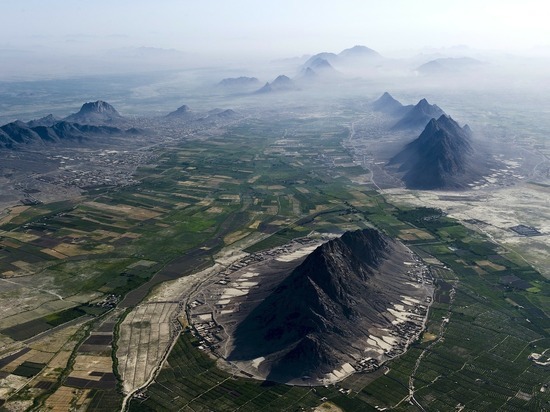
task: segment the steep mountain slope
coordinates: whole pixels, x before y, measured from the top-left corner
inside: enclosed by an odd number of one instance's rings
[[[416,105],[406,112],[402,118],[391,128],[394,130],[404,130],[409,129],[416,130],[424,128],[429,121],[433,118],[437,118],[444,114],[444,111],[436,105],[432,105],[424,98],[419,101]]]
[[[0,148],[17,149],[24,145],[51,143],[57,143],[63,141],[81,141],[96,136],[107,136],[139,133],[136,129],[125,131],[115,127],[103,126],[84,125],[62,121],[58,122],[50,126],[42,126],[30,127],[25,123],[20,121],[16,121],[0,127]]]
[[[179,107],[174,111],[169,113],[165,116],[165,117],[169,119],[176,120],[189,120],[194,118],[197,117],[197,114],[193,112],[189,106],[187,105],[183,105]]]
[[[403,150],[389,160],[389,165],[399,165],[398,171],[404,173],[402,179],[408,188],[425,189],[462,188],[470,182],[479,177],[479,171],[473,160],[474,151],[471,140],[472,134],[468,126],[461,128],[450,116],[442,115],[437,119],[432,119],[426,126],[424,130],[417,139],[406,145]]]
[[[394,116],[402,116],[408,111],[414,107],[411,105],[405,106],[397,100],[386,91],[382,96],[372,103],[373,110],[388,114]]]
[[[70,115],[63,120],[67,122],[83,124],[97,124],[114,123],[123,121],[124,119],[113,106],[106,102],[101,100],[85,103],[78,112]]]
[[[293,381],[306,376],[313,379],[321,379],[344,364],[358,359],[366,348],[366,342],[377,327],[391,327],[391,317],[383,314],[394,302],[398,302],[410,287],[404,283],[405,262],[410,256],[402,245],[374,229],[365,229],[347,233],[318,247],[264,300],[238,325],[234,335],[234,348],[228,359],[236,361],[260,359],[262,363],[260,369],[270,379],[280,381]]]

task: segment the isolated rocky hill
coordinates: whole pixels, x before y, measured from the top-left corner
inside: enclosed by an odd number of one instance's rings
[[[397,100],[386,91],[382,96],[372,103],[373,110],[394,116],[402,116],[413,108],[415,106],[409,105],[405,106]]]
[[[125,120],[114,107],[105,101],[99,100],[98,101],[85,103],[78,112],[70,115],[63,120],[67,122],[83,124],[107,124],[123,122]]]
[[[419,137],[407,145],[389,161],[388,165],[398,166],[398,172],[403,173],[402,179],[408,188],[415,189],[449,189],[463,188],[472,181],[480,177],[480,167],[474,160],[474,150],[472,146],[472,132],[468,126],[461,127],[450,116],[442,115],[437,119],[431,119]]]
[[[197,114],[187,105],[182,105],[175,110],[167,114],[165,117],[169,119],[175,119],[188,120],[197,117]]]
[[[390,318],[383,315],[392,302],[398,302],[408,286],[399,280],[403,272],[405,256],[403,246],[375,229],[365,229],[347,233],[320,246],[313,252],[262,302],[239,324],[235,332],[235,347],[228,360],[242,360],[265,359],[261,367],[268,379],[287,382],[305,377],[318,379],[360,356],[365,347],[366,340],[375,327],[391,327]]]

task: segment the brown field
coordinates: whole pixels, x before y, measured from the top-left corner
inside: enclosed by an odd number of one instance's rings
[[[3,240],[0,244],[13,248],[17,248],[21,247],[21,244],[13,242],[14,241],[7,240]]]
[[[425,332],[422,336],[422,343],[424,343],[434,341],[437,337],[437,335],[427,332]]]
[[[239,240],[240,240],[249,235],[250,232],[249,232],[245,230],[241,231],[238,231],[231,233],[225,237],[224,238],[224,243],[227,245],[231,244]]]
[[[2,225],[10,222],[10,221],[29,208],[29,206],[13,206],[15,207],[8,208],[7,211],[8,215],[1,218],[0,221],[0,225]]]
[[[91,389],[79,389],[63,386],[61,386],[58,390],[47,399],[45,405],[46,410],[56,412],[65,412],[71,410],[85,410],[84,404],[91,402],[88,398]]]
[[[111,373],[113,369],[112,364],[112,360],[110,356],[84,355],[80,354],[76,357],[72,372],[71,372],[69,376],[70,377],[99,381],[102,376],[95,376],[90,373],[94,372]]]
[[[253,229],[257,229],[262,221],[260,220],[256,220],[248,226],[250,227],[248,228]]]
[[[106,210],[117,215],[126,217],[130,217],[136,220],[145,220],[158,217],[161,213],[153,210],[142,208],[126,205],[108,205],[103,203],[93,202],[86,202],[82,205],[89,207],[100,210]]]
[[[150,302],[136,307],[125,319],[120,326],[117,355],[119,361],[118,369],[123,381],[124,392],[128,393],[139,387],[145,383],[162,357],[163,353],[170,343],[170,319],[177,307],[177,303],[164,303]]]
[[[36,235],[18,232],[14,232],[0,231],[0,236],[14,239],[24,243],[29,242],[31,242],[40,238],[40,237]]]
[[[41,251],[41,252],[49,255],[55,258],[60,259],[64,259],[68,257],[68,256],[61,253],[52,249],[47,248],[39,250]]]
[[[487,273],[487,272],[478,266],[472,266],[473,270],[475,270],[478,275],[486,275]]]
[[[476,261],[477,265],[487,267],[489,267],[497,271],[501,271],[506,269],[506,267],[497,264],[489,261],[487,260],[482,260],[480,261]]]

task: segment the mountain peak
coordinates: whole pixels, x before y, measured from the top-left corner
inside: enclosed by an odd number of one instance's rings
[[[83,124],[95,124],[119,122],[123,122],[124,119],[113,106],[106,102],[101,100],[93,102],[88,102],[83,104],[79,112],[72,114],[64,119],[65,121]]]
[[[402,130],[409,129],[418,130],[425,127],[432,118],[439,118],[440,116],[445,114],[443,110],[434,104],[430,104],[424,97],[418,103],[405,113],[405,115],[391,128],[394,130]]]
[[[279,75],[270,83],[268,82],[261,88],[254,93],[258,94],[287,91],[296,90],[295,82],[286,75]]]
[[[392,301],[400,300],[409,286],[399,277],[409,270],[403,262],[411,258],[405,247],[377,230],[369,228],[346,233],[321,245],[310,254],[264,299],[238,324],[233,335],[233,349],[227,359],[238,362],[263,357],[265,362],[262,370],[267,379],[289,382],[306,377],[317,380],[353,359],[354,347],[363,347],[368,337],[373,334],[376,327],[392,327],[391,322],[383,314]]]
[[[384,92],[377,100],[372,103],[373,110],[386,113],[392,115],[396,115],[401,114],[405,111],[409,109],[409,107],[405,107],[388,92]]]
[[[88,102],[82,105],[81,110],[80,108],[79,114],[96,113],[106,113],[115,116],[120,117],[120,115],[116,109],[107,102],[100,100],[93,102]]]
[[[184,104],[176,109],[176,110],[166,115],[167,118],[180,119],[189,120],[195,116],[195,115],[189,106]]]
[[[390,160],[389,165],[399,165],[398,172],[405,172],[402,178],[408,188],[419,189],[432,189],[461,188],[472,179],[471,157],[473,153],[471,142],[471,131],[469,127],[461,128],[459,124],[446,114],[443,114],[437,118],[432,118],[417,139],[405,146],[405,148]]]

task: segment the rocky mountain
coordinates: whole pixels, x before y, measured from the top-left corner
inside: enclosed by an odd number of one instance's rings
[[[28,127],[44,126],[49,127],[62,120],[49,113],[47,116],[27,122]]]
[[[388,166],[398,166],[398,172],[403,174],[402,179],[408,188],[415,189],[455,189],[464,188],[469,183],[479,178],[481,173],[473,160],[474,150],[472,146],[472,133],[468,126],[461,127],[450,116],[442,115],[437,119],[431,119],[419,137],[407,145],[389,161]]]
[[[405,106],[397,100],[386,91],[382,96],[372,103],[372,107],[374,111],[382,112],[394,116],[402,116],[408,111],[414,107],[411,105]]]
[[[435,104],[431,105],[425,98],[422,99],[414,106],[410,110],[406,111],[402,118],[391,128],[394,130],[408,130],[406,129],[416,130],[424,128],[429,121],[433,118],[437,118],[444,114],[444,111]]]
[[[259,303],[237,327],[234,336],[234,349],[227,359],[237,361],[258,359],[262,361],[260,369],[267,379],[285,382],[291,382],[304,377],[308,379],[320,379],[354,358],[360,357],[365,349],[365,343],[376,327],[391,327],[391,317],[383,316],[386,309],[403,297],[407,285],[399,280],[405,271],[403,262],[407,259],[403,246],[375,229],[365,229],[347,233],[320,246],[286,277],[265,300]]]
[[[165,117],[169,119],[178,120],[176,119],[183,120],[189,120],[197,117],[197,114],[187,105],[183,105],[179,107],[178,107],[175,111],[168,113]]]
[[[280,75],[270,83],[268,81],[262,88],[258,89],[255,93],[260,94],[276,92],[282,92],[287,91],[296,90],[297,88],[293,80],[285,75]]]
[[[115,123],[123,121],[124,119],[113,106],[106,102],[99,100],[98,101],[85,103],[78,112],[70,115],[63,120],[67,122],[83,124],[104,124]]]
[[[50,126],[39,126],[31,127],[27,124],[20,121],[16,121],[0,127],[0,148],[16,149],[26,145],[52,143],[57,143],[63,141],[80,141],[88,139],[95,136],[107,136],[139,133],[134,129],[125,131],[115,127],[104,126],[84,125],[64,121],[60,121]]]

